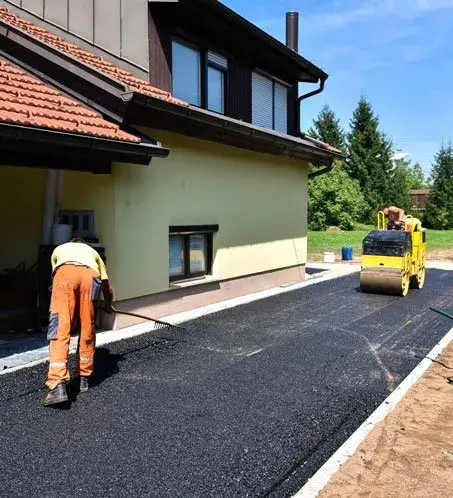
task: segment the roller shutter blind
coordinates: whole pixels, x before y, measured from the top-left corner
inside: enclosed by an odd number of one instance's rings
[[[275,82],[274,83],[274,129],[279,132],[283,133],[287,133],[287,125],[288,93],[287,87],[284,86]]]
[[[173,40],[172,47],[172,92],[175,97],[197,106],[201,106],[201,94],[200,53],[196,50]]]
[[[266,78],[261,75],[256,73],[252,73],[252,123],[258,126],[273,129],[273,83],[270,79]]]
[[[257,73],[252,73],[252,122],[253,124],[278,131],[282,133],[287,133],[287,123],[288,115],[287,111],[288,101],[288,88],[276,82]]]
[[[216,64],[225,69],[229,68],[228,67],[228,62],[227,58],[221,55],[211,51],[208,51],[208,61]]]

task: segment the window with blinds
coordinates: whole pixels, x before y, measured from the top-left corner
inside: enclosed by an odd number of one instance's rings
[[[288,90],[285,86],[278,83],[274,82],[274,130],[283,133],[287,133],[288,107]]]
[[[172,92],[174,96],[189,103],[197,106],[201,106],[201,56],[199,51],[186,45],[173,41],[172,48]]]
[[[256,73],[252,73],[252,123],[258,126],[273,129],[273,81]]]
[[[226,105],[226,88],[228,65],[228,59],[222,55],[212,51],[205,52],[180,42],[173,40],[172,45],[172,92],[174,96],[191,104],[208,109],[212,111],[224,114]]]
[[[283,85],[258,73],[252,73],[252,123],[259,126],[275,130],[282,133],[287,133],[287,122],[288,116],[287,112],[288,100],[288,89]]]

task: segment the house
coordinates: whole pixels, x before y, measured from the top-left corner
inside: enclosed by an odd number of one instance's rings
[[[425,210],[427,202],[432,191],[432,189],[415,189],[409,190],[409,195],[411,199],[411,208],[417,211],[421,211]]]
[[[297,14],[287,14],[287,46],[280,43],[218,1],[84,0],[0,0],[0,135],[1,159],[0,175],[2,239],[0,269],[37,265],[39,314],[47,315],[50,278],[47,260],[58,238],[58,229],[72,224],[73,233],[84,236],[106,259],[119,308],[158,317],[304,279],[306,259],[308,162],[329,167],[341,152],[300,132],[300,107],[304,99],[321,92],[328,75],[297,53]],[[117,315],[112,323],[104,316],[104,326],[118,328],[129,325],[131,320]],[[320,88],[299,97],[299,83],[317,83]]]

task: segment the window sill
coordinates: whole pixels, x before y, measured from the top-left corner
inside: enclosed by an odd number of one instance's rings
[[[214,277],[210,275],[205,276],[188,280],[171,282],[169,289],[172,290],[182,289],[201,285],[218,282],[220,279]]]

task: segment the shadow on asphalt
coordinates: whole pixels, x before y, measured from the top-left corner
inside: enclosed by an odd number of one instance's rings
[[[96,387],[106,380],[119,372],[119,363],[125,360],[126,358],[124,354],[115,354],[110,352],[110,350],[104,347],[96,348],[95,357],[95,362],[94,371],[90,379],[90,387]]]

